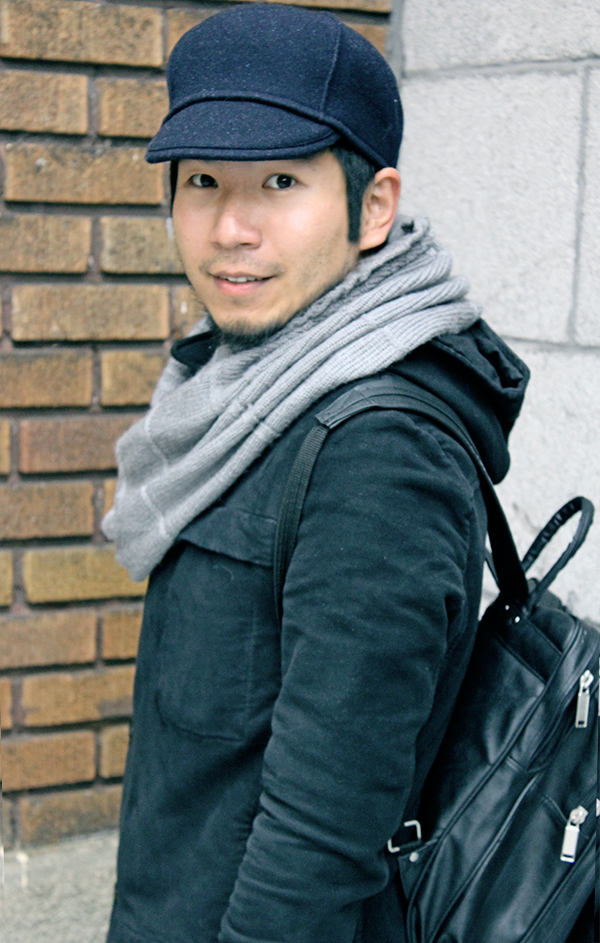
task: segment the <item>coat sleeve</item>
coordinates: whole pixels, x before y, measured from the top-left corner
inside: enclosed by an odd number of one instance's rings
[[[352,943],[362,900],[380,892],[390,878],[384,847],[401,823],[414,776],[418,735],[430,716],[448,647],[475,630],[483,561],[483,535],[477,474],[462,449],[432,425],[398,412],[384,411],[357,416],[330,434],[317,461],[305,503],[297,544],[284,586],[282,638],[282,681],[272,720],[272,734],[265,753],[260,806],[221,928],[220,943]]]

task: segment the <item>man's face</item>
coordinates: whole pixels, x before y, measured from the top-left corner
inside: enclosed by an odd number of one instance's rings
[[[334,155],[328,150],[308,159],[251,162],[233,161],[181,160],[179,166],[173,213],[175,237],[187,275],[198,296],[219,328],[232,334],[251,335],[279,327],[338,282],[358,263],[359,247],[348,242],[348,220],[344,172]]]

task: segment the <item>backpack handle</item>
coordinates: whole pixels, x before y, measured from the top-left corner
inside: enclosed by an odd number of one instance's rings
[[[524,572],[526,572],[562,526],[577,513],[582,512],[575,534],[565,550],[543,578],[539,580],[531,591],[528,605],[533,609],[559,573],[580,548],[586,537],[594,517],[594,506],[590,500],[582,496],[577,496],[565,504],[560,510],[555,513],[535,539],[521,561]]]

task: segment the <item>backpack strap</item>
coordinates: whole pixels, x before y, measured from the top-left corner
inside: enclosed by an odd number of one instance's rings
[[[274,588],[277,616],[281,621],[281,605],[284,580],[295,545],[305,497],[314,465],[328,433],[353,416],[372,409],[396,409],[426,417],[434,422],[463,446],[477,468],[488,515],[488,528],[494,561],[500,586],[519,602],[525,604],[528,594],[527,584],[507,521],[496,496],[491,480],[465,427],[455,412],[438,397],[397,374],[385,374],[379,377],[363,381],[344,393],[315,415],[315,424],[304,439],[293,465],[284,494],[276,528],[274,559]]]
[[[586,498],[575,498],[554,516],[525,557],[525,567],[521,564],[509,526],[488,473],[466,428],[456,413],[440,398],[396,373],[362,381],[315,414],[315,424],[304,439],[292,467],[283,498],[276,529],[274,557],[274,592],[277,617],[281,622],[283,583],[295,546],[305,497],[315,462],[329,432],[353,416],[372,409],[396,409],[428,418],[455,439],[466,451],[477,469],[488,516],[488,530],[496,580],[501,592],[520,608],[527,606],[530,595],[525,571],[557,529],[578,510],[583,511],[577,532],[569,546],[543,581],[545,589],[582,543],[591,523],[593,507]],[[541,594],[535,592],[535,602]]]

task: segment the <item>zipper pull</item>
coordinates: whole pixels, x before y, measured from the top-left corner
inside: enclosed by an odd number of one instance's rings
[[[563,841],[560,860],[570,863],[575,862],[576,851],[579,835],[580,825],[584,822],[587,817],[588,813],[582,806],[580,806],[571,811],[564,833]]]
[[[590,697],[590,693],[589,689],[594,679],[592,672],[587,669],[580,678],[575,723],[575,728],[583,728],[587,727],[589,710]]]

